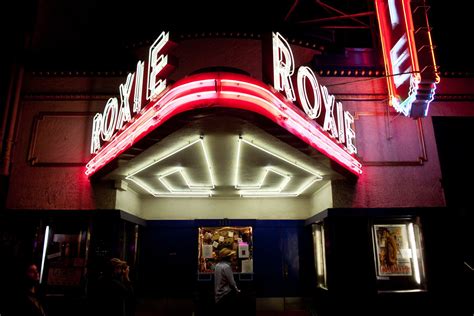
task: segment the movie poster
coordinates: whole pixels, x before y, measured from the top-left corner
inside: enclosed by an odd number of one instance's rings
[[[385,225],[374,225],[374,231],[377,262],[377,272],[378,276],[412,276],[412,252],[409,243],[407,231],[407,225],[403,224],[387,224]]]

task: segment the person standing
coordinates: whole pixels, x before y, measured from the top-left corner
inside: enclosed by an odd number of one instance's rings
[[[97,291],[98,296],[94,308],[95,315],[128,316],[133,316],[135,311],[135,303],[134,290],[129,275],[130,269],[126,261],[121,260],[117,258],[112,258],[109,262],[109,271],[99,281],[99,287]]]
[[[214,292],[217,315],[231,315],[235,314],[237,305],[236,294],[241,292],[234,279],[230,261],[235,252],[227,248],[222,248],[219,252],[219,261],[215,267],[214,276]]]
[[[38,289],[40,276],[37,264],[30,263],[26,265],[23,276],[23,286],[19,295],[18,300],[15,300],[14,305],[10,312],[5,315],[20,316],[47,316],[46,311],[42,303],[38,294]]]

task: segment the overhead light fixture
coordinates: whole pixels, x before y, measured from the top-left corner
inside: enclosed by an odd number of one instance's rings
[[[46,225],[45,231],[43,245],[43,249],[41,262],[40,277],[39,283],[42,284],[43,282],[43,278],[45,267],[45,262],[47,251],[49,239],[50,229],[49,224],[47,227]]]
[[[212,167],[210,161],[204,142],[203,137],[200,138],[185,145],[160,158],[155,160],[127,176],[126,179],[131,181],[144,190],[156,197],[167,197],[171,196],[176,197],[189,197],[212,196],[215,184]],[[159,191],[153,188],[138,177],[136,175],[141,172],[182,151],[196,144],[199,143],[206,161],[207,169],[211,183],[207,185],[198,185],[192,183],[184,168],[180,167],[174,168],[165,172],[165,173],[157,175],[158,179],[168,191]],[[188,188],[184,190],[174,188],[166,178],[177,173],[180,175]]]
[[[302,193],[314,183],[322,180],[322,176],[315,172],[305,167],[279,155],[254,143],[239,137],[238,144],[234,176],[234,187],[239,190],[240,197],[294,197],[298,196]],[[292,178],[291,174],[278,171],[272,167],[267,167],[259,181],[255,184],[249,185],[242,185],[240,182],[240,170],[241,148],[242,143],[249,145],[261,151],[274,157],[310,174],[310,179],[301,185],[296,191],[286,192],[283,191]],[[262,186],[269,172],[275,173],[283,178],[282,182],[274,189],[261,189]]]
[[[415,281],[419,284],[421,284],[421,276],[419,267],[418,256],[418,251],[416,243],[415,238],[414,226],[413,223],[409,223],[408,228],[408,234],[410,246],[412,252],[411,256],[412,256],[414,271],[414,275]]]

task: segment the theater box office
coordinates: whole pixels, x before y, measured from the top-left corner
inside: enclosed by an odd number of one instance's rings
[[[446,268],[461,285],[466,239],[444,221],[467,223],[470,218],[463,210],[447,208],[443,193],[434,126],[430,117],[442,108],[443,102],[432,102],[439,79],[432,54],[410,58],[422,72],[399,82],[388,82],[385,75],[407,65],[388,61],[384,68],[367,64],[358,69],[357,78],[351,75],[322,71],[317,58],[322,52],[320,47],[298,43],[281,33],[190,37],[162,31],[153,42],[129,48],[136,58],[130,73],[47,74],[25,70],[18,113],[17,135],[2,222],[4,248],[13,242],[21,245],[22,253],[30,252],[41,262],[42,282],[56,313],[66,306],[79,306],[75,312],[86,312],[87,289],[109,257],[121,257],[131,265],[138,293],[145,304],[165,298],[179,300],[181,311],[205,315],[212,306],[212,273],[218,248],[227,246],[238,252],[232,266],[241,289],[242,315],[262,311],[311,310],[330,315],[348,309],[376,314],[384,305],[399,304],[391,311],[399,313],[416,300],[419,313],[445,295],[446,278],[440,271]],[[459,294],[454,301],[461,311],[469,310],[462,285],[452,290]],[[15,231],[19,226],[28,233],[21,236]],[[442,240],[435,232],[444,231]],[[422,65],[432,61],[431,69]]]

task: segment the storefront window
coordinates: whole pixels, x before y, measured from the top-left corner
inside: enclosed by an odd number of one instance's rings
[[[219,251],[224,248],[228,248],[236,253],[231,258],[232,270],[236,273],[253,273],[253,248],[252,227],[201,227],[199,230],[198,273],[203,274],[210,274],[214,272],[215,265],[219,262]]]
[[[90,239],[87,227],[60,227],[63,225],[52,225],[46,227],[48,233],[44,237],[48,239],[45,245],[43,260],[43,269],[44,274],[42,280],[47,286],[48,293],[63,293],[66,291],[80,288],[84,277],[86,265],[88,241]]]

